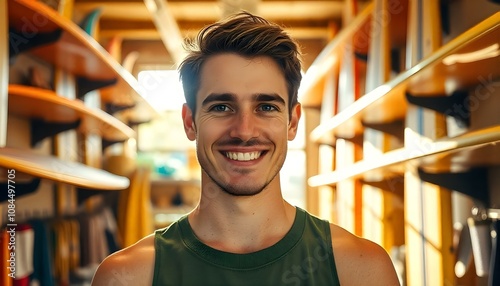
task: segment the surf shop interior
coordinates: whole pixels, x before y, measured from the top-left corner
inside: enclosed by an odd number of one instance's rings
[[[500,223],[500,0],[287,0],[1,0],[0,7],[0,110],[0,209],[1,235],[0,284],[6,286],[36,280],[42,285],[88,285],[98,264],[109,254],[130,245],[159,228],[165,227],[194,208],[200,196],[200,167],[196,158],[195,143],[186,138],[180,116],[184,97],[176,69],[184,56],[183,44],[205,26],[241,10],[253,12],[279,24],[299,43],[303,54],[303,78],[299,92],[302,114],[298,137],[291,143],[281,175],[284,199],[355,234],[378,243],[390,254],[402,285],[500,285],[500,252],[498,236]],[[9,258],[14,227],[17,264],[15,281],[9,277]]]

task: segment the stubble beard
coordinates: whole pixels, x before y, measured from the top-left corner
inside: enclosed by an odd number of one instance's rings
[[[197,145],[197,156],[202,172],[208,176],[211,180],[214,183],[224,192],[233,196],[252,196],[256,195],[260,193],[275,179],[283,165],[285,161],[286,157],[286,152],[284,155],[277,163],[271,171],[274,173],[270,179],[269,179],[263,184],[259,186],[251,186],[250,187],[251,183],[246,186],[239,186],[236,184],[231,184],[227,182],[224,182],[222,178],[215,173],[214,168],[210,168],[210,166],[214,166],[204,159],[205,158],[198,153],[200,149]],[[233,139],[218,143],[221,145],[245,145],[249,146],[256,145],[263,145],[266,143],[259,143],[258,140],[253,140],[249,142],[242,142],[238,139]],[[240,174],[250,173],[250,171],[241,170]]]
[[[284,161],[273,169],[274,175],[263,184],[259,186],[239,186],[234,184],[226,183],[228,182],[223,182],[221,178],[216,176],[215,172],[210,172],[206,171],[210,168],[207,168],[205,163],[203,160],[199,160],[202,172],[206,174],[222,191],[230,195],[235,196],[254,196],[262,192],[276,177]]]
[[[269,180],[260,186],[237,186],[233,184],[225,183],[221,180],[212,175],[211,173],[206,171],[202,164],[201,168],[204,173],[224,192],[230,195],[235,196],[252,196],[256,195],[260,193],[269,185],[272,180],[276,177],[277,173]]]

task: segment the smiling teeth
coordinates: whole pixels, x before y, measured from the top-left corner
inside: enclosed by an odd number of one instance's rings
[[[247,161],[254,160],[259,158],[261,154],[261,152],[257,151],[255,152],[250,152],[246,153],[238,152],[226,152],[226,157],[227,157],[233,160],[242,161]]]

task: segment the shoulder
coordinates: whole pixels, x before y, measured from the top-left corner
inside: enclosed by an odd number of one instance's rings
[[[154,269],[155,256],[154,239],[154,234],[151,234],[131,246],[114,253],[107,257],[99,266],[92,281],[92,286],[111,285],[152,285],[152,281]]]
[[[393,265],[388,254],[380,245],[368,240],[354,235],[341,227],[334,224],[330,224],[330,228],[332,239],[332,244],[335,262],[339,279],[342,285],[400,285]]]

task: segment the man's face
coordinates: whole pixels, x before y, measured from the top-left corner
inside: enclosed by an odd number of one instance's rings
[[[287,141],[295,138],[298,121],[300,117],[300,105],[293,107],[291,119],[288,110],[288,97],[285,79],[277,64],[270,57],[258,57],[249,59],[233,54],[221,54],[209,58],[202,67],[200,85],[197,95],[197,112],[192,118],[190,109],[185,105],[183,111],[183,116],[186,133],[190,140],[196,140],[198,158],[205,175],[225,191],[234,195],[251,195],[259,193],[273,180],[279,180],[278,174],[285,160],[287,149]]]

